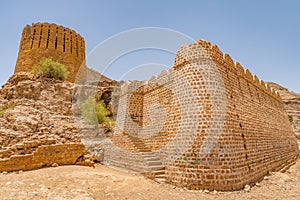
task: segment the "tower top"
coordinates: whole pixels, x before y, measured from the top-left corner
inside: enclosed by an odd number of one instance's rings
[[[75,82],[75,79],[78,78],[84,80],[85,75],[86,71],[85,62],[85,42],[82,36],[76,33],[75,31],[65,27],[51,23],[32,23],[32,25],[26,25],[23,30],[21,39],[20,44],[18,56],[15,68],[15,73],[22,72],[31,72],[34,66],[39,64],[40,60],[44,59],[49,58],[65,65],[67,69],[70,73],[68,79],[71,82]]]

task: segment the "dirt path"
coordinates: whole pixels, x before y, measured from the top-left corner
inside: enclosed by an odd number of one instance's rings
[[[268,177],[268,179],[261,182],[259,186],[252,187],[250,192],[241,191],[231,192],[214,192],[206,193],[203,191],[189,191],[184,189],[178,188],[173,189],[172,185],[163,184],[159,184],[153,181],[134,174],[99,165],[94,168],[78,166],[64,166],[52,168],[48,168],[37,170],[18,173],[0,174],[0,199],[78,199],[82,200],[95,199],[149,199],[153,200],[160,199],[188,199],[204,199],[240,200],[261,199],[284,200],[282,199],[300,200],[300,159],[296,164],[289,169],[286,173],[276,173]]]

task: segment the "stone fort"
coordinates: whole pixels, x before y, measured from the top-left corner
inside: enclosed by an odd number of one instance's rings
[[[147,81],[127,81],[119,89],[119,98],[118,109],[114,134],[101,143],[104,150],[104,163],[140,172],[151,178],[163,178],[168,183],[189,189],[232,190],[242,189],[244,185],[254,183],[260,180],[270,171],[289,167],[298,159],[299,153],[296,138],[293,132],[281,99],[277,93],[261,80],[232,59],[228,54],[223,54],[217,46],[199,39],[196,43],[181,47],[178,51],[173,66]],[[63,27],[52,24],[38,23],[24,27],[15,72],[30,71],[32,66],[38,63],[40,59],[49,57],[66,65],[71,74],[69,81],[74,82],[80,67],[85,58],[83,38],[75,32]]]

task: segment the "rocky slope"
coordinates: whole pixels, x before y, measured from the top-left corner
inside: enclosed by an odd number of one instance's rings
[[[111,131],[93,124],[93,126],[85,124],[81,117],[80,107],[87,97],[93,95],[98,100],[104,100],[107,107],[112,113],[116,113],[117,105],[112,104],[112,98],[115,98],[112,94],[117,83],[105,77],[99,81],[99,75],[89,83],[81,85],[41,77],[28,73],[19,73],[12,76],[0,91],[0,172],[5,171],[28,170],[54,165],[76,164],[91,165],[92,158],[86,155],[85,149],[90,148],[91,153],[96,152],[97,159],[101,160],[99,153],[84,141],[92,141],[99,138],[100,132],[105,136],[105,133]]]
[[[0,117],[0,171],[28,170],[52,165],[75,164],[78,158],[84,154],[84,146],[78,136],[76,127],[74,121],[72,109],[72,92],[74,87],[72,83],[43,78],[39,78],[29,73],[20,73],[12,76],[0,91],[0,110],[3,114]]]
[[[269,86],[273,88],[277,91],[278,91],[285,104],[285,108],[287,112],[290,117],[291,122],[295,133],[298,139],[300,139],[300,94],[289,91],[288,89],[281,86],[275,83],[269,82]]]

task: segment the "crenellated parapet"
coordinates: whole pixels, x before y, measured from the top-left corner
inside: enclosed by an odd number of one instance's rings
[[[210,59],[219,65],[224,67],[227,70],[235,74],[240,78],[247,80],[250,83],[254,85],[259,89],[267,93],[279,101],[282,101],[280,97],[279,93],[268,86],[264,81],[259,79],[256,75],[251,73],[249,69],[244,68],[239,62],[234,62],[230,55],[226,53],[224,53],[219,49],[217,45],[212,45],[211,43],[204,40],[198,40],[196,43],[187,45],[188,46],[182,46],[179,50],[176,55],[175,62],[173,68],[180,68],[186,64],[194,62],[203,59]],[[203,51],[198,51],[195,49],[199,48],[199,44]]]

